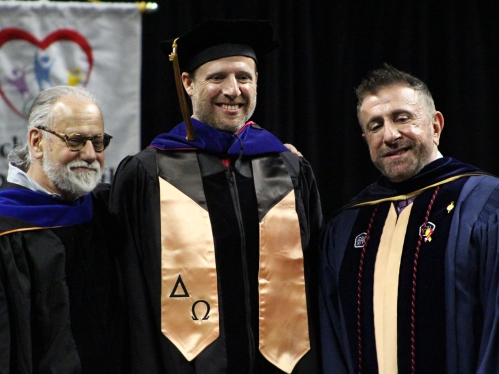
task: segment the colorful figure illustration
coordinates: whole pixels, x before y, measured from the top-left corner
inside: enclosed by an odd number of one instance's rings
[[[46,55],[39,56],[38,51],[35,53],[34,64],[35,73],[38,84],[40,91],[44,90],[44,89],[52,86],[50,79],[50,71],[53,65],[53,61],[51,61],[50,57]],[[43,83],[46,82],[45,86]]]
[[[23,98],[27,98],[30,94],[27,82],[26,81],[26,72],[21,69],[16,68],[12,69],[12,77],[8,77],[6,78],[7,82],[15,86]]]
[[[0,101],[4,101],[11,111],[24,120],[34,98],[39,92],[59,84],[67,84],[71,86],[86,86],[93,70],[94,58],[92,48],[87,39],[77,31],[66,28],[55,30],[41,39],[33,35],[29,31],[14,27],[8,27],[0,30],[0,48],[3,54],[6,43],[24,41],[29,43],[31,47],[15,58],[11,58],[11,64],[6,66],[0,66]],[[73,43],[71,48],[78,50],[85,54],[87,65],[84,61],[76,67],[73,61],[73,52],[68,59],[64,52],[56,48],[49,51],[49,47],[61,41]],[[63,79],[66,72],[67,80]],[[24,60],[27,56],[28,61]]]
[[[72,70],[74,71],[69,70],[67,71],[68,75],[68,81],[67,85],[71,86],[75,86],[79,84],[83,79],[84,77],[82,73],[81,75],[81,69],[78,67],[77,67]]]

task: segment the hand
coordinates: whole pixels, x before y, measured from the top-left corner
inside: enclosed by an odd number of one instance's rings
[[[298,151],[296,147],[293,145],[289,143],[284,143],[284,146],[288,148],[292,153],[300,157],[303,157],[302,153]]]

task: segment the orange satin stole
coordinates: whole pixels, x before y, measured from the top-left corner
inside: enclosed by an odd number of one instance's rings
[[[260,222],[260,262],[259,281],[260,319],[259,328],[260,334],[259,348],[263,356],[276,366],[286,373],[290,373],[301,357],[310,350],[310,346],[305,288],[303,256],[298,218],[295,209],[295,195],[293,189],[288,195],[273,207]]]
[[[162,332],[182,353],[188,360],[192,360],[219,336],[219,326],[217,280],[214,244],[208,212],[175,187],[159,177],[161,214],[162,273],[161,318]],[[290,373],[296,364],[310,348],[302,248],[299,223],[295,205],[295,196],[290,176],[284,170],[287,191],[260,220],[259,318],[259,349],[265,358],[285,372]],[[257,195],[272,195],[272,190],[263,182],[263,190],[257,191]],[[198,187],[202,190],[202,182],[200,178]],[[280,169],[285,170],[280,160]]]
[[[219,336],[218,299],[214,244],[208,212],[179,190],[159,177],[160,189],[161,215],[161,238],[162,250],[161,259],[162,277],[161,300],[161,328],[163,333],[182,353],[189,361],[193,359]]]

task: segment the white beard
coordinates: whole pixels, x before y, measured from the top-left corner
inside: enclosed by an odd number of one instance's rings
[[[48,178],[52,181],[57,188],[67,193],[75,199],[84,195],[92,191],[100,181],[102,175],[102,171],[100,165],[96,159],[90,164],[81,160],[74,160],[64,166],[54,161],[48,157],[43,157],[43,169]],[[71,169],[75,167],[85,167],[91,169],[90,170],[75,172]]]

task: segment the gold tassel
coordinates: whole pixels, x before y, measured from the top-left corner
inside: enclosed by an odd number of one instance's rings
[[[179,98],[180,106],[183,118],[185,123],[187,133],[186,140],[195,140],[195,134],[193,126],[191,120],[189,110],[184,93],[183,89],[183,85],[181,80],[181,76],[180,69],[178,61],[178,56],[176,52],[177,45],[176,43],[178,39],[177,37],[173,42],[172,47],[173,51],[169,56],[170,61],[173,63],[175,80],[178,98]]]

